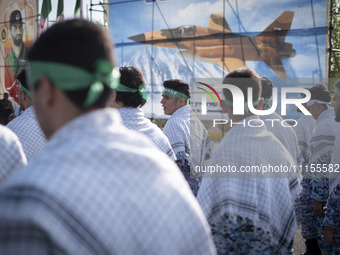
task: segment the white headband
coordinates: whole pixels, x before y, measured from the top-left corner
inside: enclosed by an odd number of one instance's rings
[[[326,105],[329,110],[330,108],[330,102],[326,102],[318,100],[310,100],[307,102],[307,106],[309,107],[315,103],[324,104]]]

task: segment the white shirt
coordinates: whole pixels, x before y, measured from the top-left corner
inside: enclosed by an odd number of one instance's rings
[[[307,150],[309,146],[312,135],[314,131],[315,124],[315,120],[312,116],[308,116],[303,114],[297,121],[297,126],[293,127],[296,134],[301,153],[305,162],[308,163]]]
[[[176,155],[180,152],[184,152],[185,158],[190,163],[190,106],[188,105],[180,108],[175,111],[170,117],[167,121],[165,125],[163,130],[164,134],[168,137],[170,143]]]
[[[190,143],[191,165],[191,169],[195,169],[196,166],[202,166],[205,164],[205,160],[209,159],[214,148],[214,146],[210,138],[208,131],[199,119],[195,113],[191,111],[190,114]]]
[[[123,125],[130,129],[141,133],[145,135],[162,151],[168,155],[171,159],[176,160],[176,157],[168,139],[165,135],[160,128],[159,128],[148,119],[144,117],[144,113],[142,109],[138,108],[126,107],[118,109],[123,121]]]
[[[85,114],[67,123],[52,136],[43,152],[29,163],[27,168],[16,172],[4,185],[0,192],[0,254],[7,254],[8,250],[20,255],[20,251],[28,251],[32,254],[42,254],[47,248],[50,253],[79,254],[83,255],[92,254],[184,254],[216,254],[208,225],[201,209],[179,169],[171,159],[159,150],[146,137],[123,126],[118,112],[113,109],[104,109]]]
[[[9,129],[1,125],[0,126],[0,181],[0,185],[4,180],[10,173],[23,167],[27,164],[27,160],[18,137]]]
[[[328,197],[329,191],[328,179],[329,177],[329,172],[317,171],[312,171],[312,165],[316,169],[316,164],[320,164],[321,169],[323,165],[329,166],[328,165],[331,161],[332,152],[334,148],[334,144],[336,136],[340,131],[340,123],[335,121],[335,114],[333,109],[328,109],[321,113],[316,121],[314,132],[311,139],[307,154],[309,159],[309,168],[306,174],[307,177],[313,177],[312,183],[313,189],[311,196],[314,200],[326,202]]]
[[[340,129],[340,123],[335,122],[335,114],[333,109],[328,109],[321,113],[316,121],[314,130],[308,149],[307,153],[309,158],[309,164],[314,163],[320,163],[320,161],[324,161],[328,164],[330,162],[331,156],[333,150],[335,139],[337,134]],[[318,176],[321,176],[321,173],[317,173]]]
[[[197,117],[190,109],[189,104],[176,110],[171,116],[164,127],[163,132],[167,136],[174,151],[176,155],[180,152],[184,152],[185,158],[191,165],[192,168],[196,165],[204,165],[204,160],[208,159],[213,148],[213,144],[210,139],[208,132],[201,122]]]
[[[252,220],[255,226],[262,228],[265,231],[271,233],[273,245],[285,251],[293,239],[297,227],[293,204],[296,196],[300,191],[299,183],[295,173],[285,174],[278,173],[263,175],[260,173],[241,173],[242,167],[251,166],[289,166],[296,163],[287,150],[271,132],[268,132],[265,126],[259,127],[252,127],[240,125],[234,125],[214,151],[210,160],[208,166],[236,166],[236,174],[224,173],[214,175],[208,174],[203,178],[198,194],[197,198],[205,214],[209,221],[214,221],[226,213],[237,215]],[[256,116],[251,116],[245,119],[246,124],[249,120],[259,118]]]
[[[34,108],[35,107],[31,106],[24,111],[21,115],[17,117],[7,124],[7,127],[11,129],[18,137],[22,145],[28,161],[29,161],[39,153],[44,148],[46,141],[45,135],[43,133],[37,120]]]
[[[260,116],[260,117],[264,122],[268,131],[272,132],[281,142],[286,148],[288,150],[295,161],[296,166],[300,166],[303,162],[303,158],[300,150],[297,137],[293,129],[294,128],[287,126],[290,124],[286,123],[284,127],[281,122],[283,121],[282,117],[276,113],[275,112],[271,114],[264,116]],[[266,121],[266,119],[269,120],[274,120],[278,119],[280,121]]]

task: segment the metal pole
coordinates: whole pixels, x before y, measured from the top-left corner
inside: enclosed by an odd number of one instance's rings
[[[92,23],[92,0],[90,0],[90,19]]]
[[[151,74],[150,76],[151,80],[151,115],[151,119],[153,119],[154,115],[154,88],[153,90],[154,82],[153,70],[154,62],[154,56],[153,47],[154,47],[152,42],[151,47],[151,66],[150,70]],[[155,3],[152,3],[152,41],[155,39],[154,38],[153,34],[154,28],[154,7]]]

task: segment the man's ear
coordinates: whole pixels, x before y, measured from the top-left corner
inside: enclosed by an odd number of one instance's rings
[[[117,91],[113,90],[111,98],[109,105],[111,107],[118,109],[124,107],[124,106],[123,102],[119,101],[120,102],[115,101],[117,100]]]
[[[184,98],[179,98],[179,102],[181,106],[185,106],[186,104],[186,99]]]
[[[20,91],[21,94],[22,92],[21,96],[22,100],[26,102],[32,99],[26,95],[23,91]]]
[[[41,98],[40,100],[43,105],[41,106],[45,107],[49,107],[54,105],[55,104],[56,96],[56,90],[52,85],[48,79],[46,77],[42,76],[39,81],[39,86],[38,91],[39,89],[39,95]]]

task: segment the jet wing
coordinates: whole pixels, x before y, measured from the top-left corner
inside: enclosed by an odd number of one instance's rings
[[[223,29],[225,33],[231,33],[231,29],[230,29],[229,25],[223,15],[224,14],[211,14],[209,22],[207,27],[213,29],[223,31]]]
[[[221,58],[205,58],[191,52],[192,51],[187,50],[183,50],[177,53],[179,55],[184,58],[192,61],[194,60],[198,61],[216,63],[220,65],[220,66],[230,72],[231,71],[238,68],[242,67],[246,67],[246,65],[241,59],[235,58],[225,58],[225,60],[223,62]]]
[[[275,74],[283,80],[288,80],[288,78],[283,65],[281,60],[279,59],[275,59],[277,60],[270,60],[264,61],[268,66],[270,68],[275,72]]]

